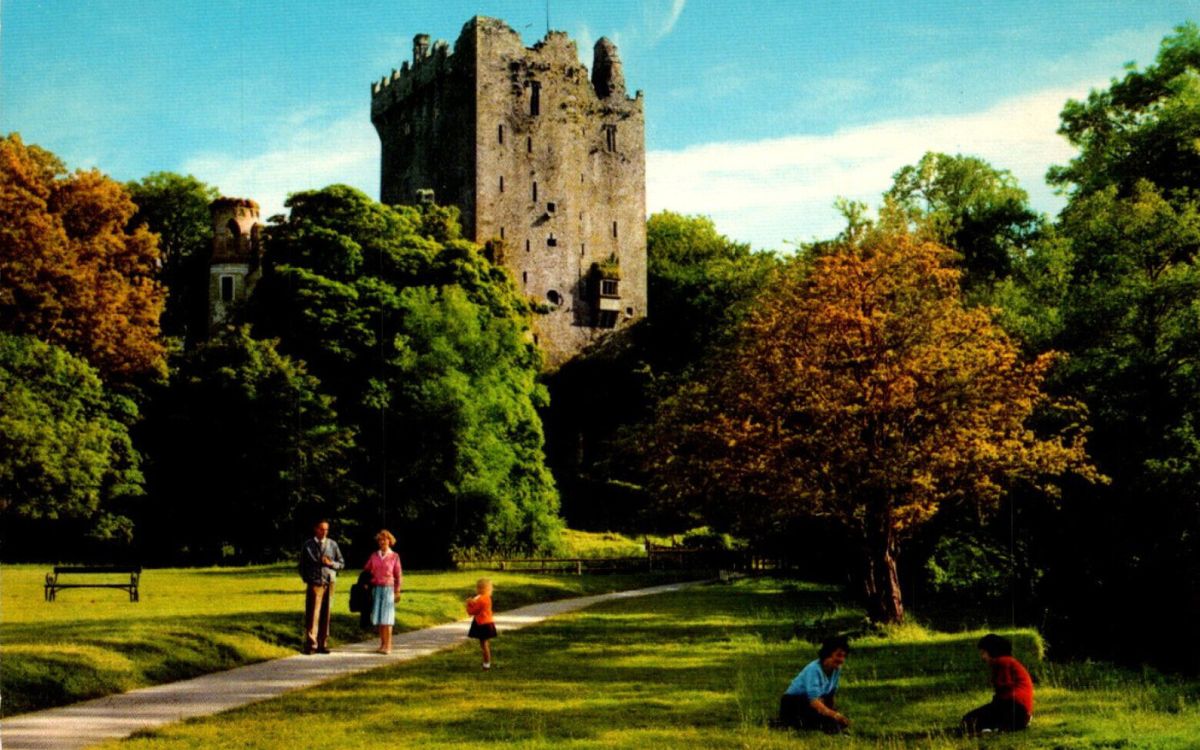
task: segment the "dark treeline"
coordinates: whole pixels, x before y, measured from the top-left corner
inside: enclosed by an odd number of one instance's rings
[[[1031,624],[1043,629],[1055,656],[1097,656],[1198,672],[1200,652],[1192,633],[1200,615],[1200,149],[1200,30],[1188,24],[1164,41],[1156,61],[1063,108],[1061,129],[1078,153],[1047,176],[1069,199],[1057,218],[1038,215],[1011,174],[972,156],[929,153],[896,173],[877,210],[844,201],[845,231],[784,253],[760,252],[718,233],[709,219],[662,212],[647,223],[650,315],[547,376],[530,337],[531,307],[483,249],[461,238],[454,208],[384,206],[343,185],[294,195],[266,229],[263,278],[227,326],[209,335],[204,314],[214,188],[182,175],[157,174],[123,187],[93,170],[69,173],[54,156],[11,135],[0,146],[0,463],[0,501],[5,559],[103,558],[179,564],[263,562],[289,556],[316,516],[329,516],[341,540],[366,547],[379,525],[397,530],[407,564],[442,564],[455,555],[552,553],[563,520],[578,528],[683,534],[717,545],[735,538],[759,555],[789,560],[812,578],[846,582],[878,621],[918,617]]]

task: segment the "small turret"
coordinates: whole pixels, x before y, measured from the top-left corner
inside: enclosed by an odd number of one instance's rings
[[[605,37],[601,37],[595,44],[592,72],[592,84],[599,98],[606,99],[612,96],[625,96],[625,84],[621,62],[615,44]]]
[[[262,250],[260,212],[258,204],[250,199],[222,197],[210,203],[213,237],[209,273],[209,326],[212,331],[229,320],[233,307],[249,296],[261,273]]]
[[[413,64],[415,65],[425,58],[429,56],[430,40],[430,35],[426,34],[416,34],[413,40]]]

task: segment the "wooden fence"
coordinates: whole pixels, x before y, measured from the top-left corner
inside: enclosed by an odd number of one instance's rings
[[[574,574],[592,573],[596,574],[694,570],[721,571],[762,571],[786,568],[786,563],[740,551],[711,550],[647,544],[645,556],[595,558],[575,557],[516,558],[464,561],[457,563],[460,569],[494,570],[516,572]]]

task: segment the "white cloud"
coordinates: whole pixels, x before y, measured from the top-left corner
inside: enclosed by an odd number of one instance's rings
[[[376,133],[364,113],[356,111],[351,115],[334,120],[323,119],[319,113],[305,111],[282,119],[288,128],[280,128],[271,148],[262,153],[248,157],[227,152],[211,152],[195,156],[182,164],[182,170],[220,188],[224,195],[252,198],[261,205],[263,218],[284,211],[284,201],[289,193],[340,183],[356,186],[374,198],[378,198],[380,149]]]
[[[784,249],[784,242],[833,236],[844,224],[832,204],[841,195],[876,206],[898,168],[916,162],[927,150],[977,156],[1013,173],[1030,196],[1034,209],[1055,213],[1063,202],[1043,181],[1048,166],[1066,162],[1075,152],[1057,132],[1059,114],[1066,99],[1084,97],[1091,84],[1046,90],[1001,102],[984,111],[950,116],[904,118],[851,128],[821,136],[799,135],[748,142],[709,143],[677,151],[651,151],[647,157],[647,201],[649,211],[667,210],[711,216],[722,233],[758,247]]]
[[[672,0],[671,7],[667,18],[656,36],[657,39],[662,39],[671,33],[679,19],[685,7],[686,0]]]

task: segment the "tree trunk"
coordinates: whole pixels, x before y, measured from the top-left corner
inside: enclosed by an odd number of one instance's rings
[[[868,616],[874,622],[891,624],[904,622],[904,610],[897,568],[897,545],[894,533],[887,530],[865,541],[863,553],[865,567],[863,581]]]

